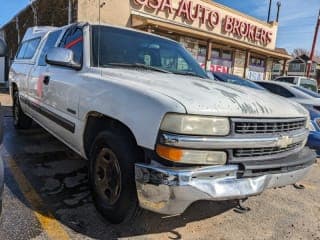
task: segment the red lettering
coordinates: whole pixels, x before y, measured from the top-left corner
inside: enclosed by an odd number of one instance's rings
[[[197,17],[198,18],[200,10],[201,10],[202,6],[200,4],[196,4],[196,6],[194,10],[193,4],[193,3],[191,0],[189,3],[189,16],[190,20],[194,21]],[[193,9],[194,11],[194,13],[192,13],[192,11]]]
[[[140,5],[143,6],[147,5],[148,0],[134,0],[134,2],[136,5]]]
[[[229,16],[226,16],[225,21],[224,27],[224,31],[230,33],[233,31],[233,18]]]
[[[220,13],[216,12],[213,11],[209,13],[208,23],[212,28],[216,26],[217,25],[218,25],[220,17],[219,18],[219,14]]]
[[[159,9],[161,6],[161,1],[159,0],[149,0],[148,3],[148,7],[152,8],[153,9]]]
[[[179,7],[177,11],[177,16],[180,16],[180,18],[183,14],[189,21],[190,19],[189,12],[190,12],[189,8],[190,6],[187,0],[182,0],[180,3]]]
[[[200,17],[200,22],[203,24],[205,24],[207,17],[208,19],[208,14],[210,11],[211,10],[202,6],[202,13]]]
[[[263,28],[261,31],[261,35],[260,39],[263,44],[266,44],[266,32]]]
[[[257,28],[255,34],[255,39],[254,37],[255,41],[260,41],[261,37],[261,31],[262,29],[261,28]]]
[[[248,35],[249,29],[248,24],[244,22],[243,21],[240,25],[240,33],[242,37],[246,37]]]
[[[266,39],[266,44],[268,44],[272,42],[272,37],[273,33],[271,32],[267,32],[266,37],[267,41]]]
[[[255,41],[256,28],[258,27],[251,25],[250,27],[249,38],[250,40]]]
[[[241,36],[240,31],[240,27],[241,23],[238,19],[234,19],[233,30],[233,34],[235,34],[239,36]]]
[[[160,10],[163,11],[169,10],[167,11],[170,13],[174,12],[173,11],[172,5],[172,1],[170,0],[163,0],[161,6]]]

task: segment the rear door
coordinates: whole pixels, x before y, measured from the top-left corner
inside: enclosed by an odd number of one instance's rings
[[[10,72],[10,80],[16,82],[18,86],[20,98],[21,106],[25,112],[29,112],[25,101],[28,97],[28,93],[29,85],[28,80],[31,70],[34,68],[35,62],[36,53],[40,43],[41,39],[42,38],[38,37],[33,39],[28,40],[21,43],[16,56],[14,62],[11,67]]]

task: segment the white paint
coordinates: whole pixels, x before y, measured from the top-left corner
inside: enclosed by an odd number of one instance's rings
[[[154,149],[161,122],[165,114],[169,112],[231,117],[270,118],[308,117],[306,110],[299,105],[266,92],[239,86],[192,77],[151,71],[120,68],[95,68],[90,66],[90,48],[88,27],[84,28],[84,60],[83,69],[79,71],[55,66],[48,66],[43,69],[35,65],[39,52],[31,62],[14,62],[10,72],[10,82],[16,82],[22,94],[31,101],[36,103],[54,113],[75,124],[75,133],[71,133],[47,118],[25,106],[24,110],[42,126],[73,149],[85,156],[83,145],[83,136],[88,114],[92,112],[97,112],[118,120],[124,124],[131,130],[139,145],[149,149]],[[36,98],[34,93],[37,79],[44,74],[50,76],[50,84],[44,87],[42,98]],[[75,115],[67,111],[68,108],[75,110]]]

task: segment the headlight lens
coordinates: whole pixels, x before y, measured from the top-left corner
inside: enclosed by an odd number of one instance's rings
[[[171,114],[167,114],[162,122],[161,126],[161,130],[173,133],[185,134],[194,135],[203,135],[210,136],[208,135],[224,136],[229,134],[230,130],[230,124],[228,118],[221,117],[217,117],[201,116],[193,115]]]
[[[312,121],[310,120],[309,119],[307,127],[309,130],[310,131],[316,131],[315,127],[314,126]]]
[[[213,165],[225,165],[227,160],[227,155],[225,152],[221,151],[207,151],[197,150],[181,149],[168,146],[158,145],[157,144],[156,150],[157,154],[161,157],[165,159],[170,161],[188,164],[192,164]]]

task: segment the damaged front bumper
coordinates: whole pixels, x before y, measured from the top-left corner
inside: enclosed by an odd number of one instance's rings
[[[135,168],[136,184],[138,197],[141,207],[155,212],[167,215],[175,215],[183,213],[188,206],[194,202],[200,200],[228,200],[241,199],[262,193],[265,189],[285,186],[298,182],[307,174],[315,160],[315,155],[312,151],[308,150],[309,155],[304,155],[306,164],[300,165],[293,169],[285,171],[265,173],[264,175],[253,177],[239,177],[239,172],[241,172],[239,165],[233,165],[217,166],[197,168],[197,167],[184,169],[178,168],[170,168],[161,166],[155,162],[152,164],[136,164]],[[294,155],[299,158],[299,153]]]

